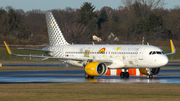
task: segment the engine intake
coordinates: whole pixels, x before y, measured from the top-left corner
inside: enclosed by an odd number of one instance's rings
[[[88,75],[93,76],[101,76],[106,74],[108,68],[107,68],[106,64],[99,61],[94,62],[88,63],[87,63],[85,67],[85,70]]]
[[[152,68],[151,71],[151,75],[157,75],[159,73],[160,69],[161,68]],[[144,69],[139,69],[140,72],[145,75],[149,75],[147,70],[145,69],[147,68],[142,68]]]

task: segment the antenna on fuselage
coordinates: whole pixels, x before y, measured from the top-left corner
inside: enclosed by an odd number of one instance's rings
[[[142,40],[142,45],[144,45],[144,36]]]

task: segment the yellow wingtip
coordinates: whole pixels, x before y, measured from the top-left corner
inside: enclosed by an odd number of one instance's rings
[[[175,52],[174,43],[173,45],[172,39],[170,39],[171,51],[174,52]]]
[[[4,42],[5,46],[9,54],[12,54],[11,50],[10,50],[5,41]]]

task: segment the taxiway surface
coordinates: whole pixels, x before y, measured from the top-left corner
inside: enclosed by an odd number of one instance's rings
[[[101,83],[148,83],[167,84],[180,84],[180,69],[161,69],[160,73],[152,79],[147,79],[146,76],[140,76],[142,77],[134,76],[129,77],[129,79],[122,79],[118,76],[108,76],[96,77],[93,79],[85,79],[84,76],[85,71],[83,70],[67,70],[49,71],[0,71],[0,83],[72,83],[70,82],[79,83],[86,83],[90,82]]]

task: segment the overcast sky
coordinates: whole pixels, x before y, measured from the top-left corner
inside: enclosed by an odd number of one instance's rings
[[[97,8],[94,10],[100,10],[102,7],[107,6],[112,7],[110,8],[117,9],[119,5],[120,6],[123,6],[123,3],[122,5],[121,0],[0,0],[0,7],[12,6],[13,8],[18,9],[24,9],[22,10],[26,11],[34,9],[46,10],[57,9],[65,9],[67,7],[76,8],[80,8],[80,7],[83,3],[84,2],[90,2]],[[174,6],[180,5],[180,0],[165,0],[166,6],[165,4],[165,8],[169,9],[174,8]]]

